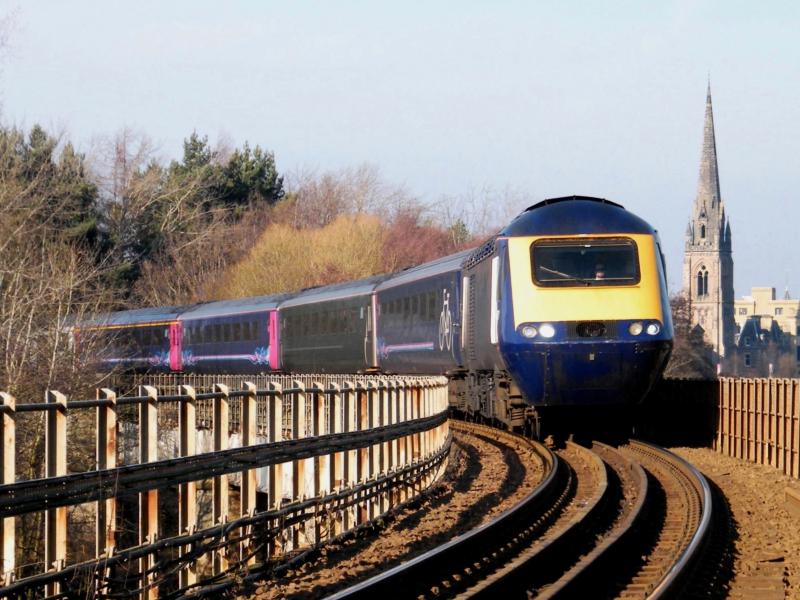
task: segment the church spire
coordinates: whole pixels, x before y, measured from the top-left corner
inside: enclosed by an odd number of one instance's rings
[[[703,144],[696,202],[696,207],[706,214],[719,206],[721,197],[718,172],[716,148],[710,82],[709,78],[707,90],[706,107],[705,111]]]

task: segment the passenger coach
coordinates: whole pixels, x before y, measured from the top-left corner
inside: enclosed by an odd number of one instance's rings
[[[613,202],[588,196],[549,199],[530,207],[480,247],[395,273],[283,295],[211,303],[188,307],[155,308],[117,313],[75,327],[79,336],[92,331],[108,337],[107,352],[101,354],[102,366],[137,370],[250,373],[279,371],[291,373],[355,373],[444,374],[451,378],[451,402],[462,409],[518,427],[535,425],[542,413],[562,407],[624,407],[641,400],[665,366],[672,346],[672,330],[663,256],[657,232],[648,223]]]

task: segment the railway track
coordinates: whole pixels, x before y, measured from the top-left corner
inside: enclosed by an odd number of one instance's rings
[[[589,449],[570,442],[556,453],[528,439],[532,451],[545,466],[545,474],[539,485],[518,504],[482,526],[384,573],[335,594],[332,599],[370,598],[382,595],[416,597],[492,598],[496,597],[591,598],[663,598],[677,595],[697,561],[711,524],[711,493],[703,476],[686,461],[658,447],[635,441],[617,449],[595,441]],[[452,427],[476,435],[509,436],[513,435],[478,425],[455,422]]]

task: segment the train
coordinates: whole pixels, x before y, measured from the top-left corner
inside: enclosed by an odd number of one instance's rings
[[[584,195],[546,199],[526,209],[497,234],[478,247],[398,272],[291,293],[183,306],[148,308],[97,316],[76,326],[76,337],[91,335],[101,341],[97,358],[100,367],[136,371],[191,373],[364,373],[445,375],[450,378],[451,404],[469,414],[499,421],[513,429],[537,426],[546,411],[622,408],[640,402],[662,371],[671,352],[673,336],[663,253],[657,230],[616,202]]]

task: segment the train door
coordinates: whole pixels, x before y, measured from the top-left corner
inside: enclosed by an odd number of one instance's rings
[[[364,341],[364,354],[365,364],[367,368],[373,368],[377,367],[377,362],[375,338],[375,321],[377,302],[376,294],[372,294],[366,309]]]
[[[270,368],[271,370],[276,371],[280,368],[279,359],[280,356],[279,351],[278,310],[273,310],[268,312],[268,357]]]
[[[169,327],[169,331],[170,353],[169,351],[170,370],[175,371],[182,371],[181,343],[182,339],[182,329],[183,327],[181,322],[171,323]]]

